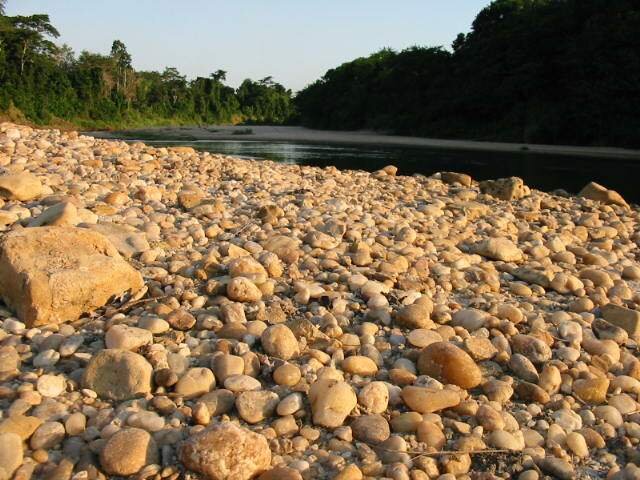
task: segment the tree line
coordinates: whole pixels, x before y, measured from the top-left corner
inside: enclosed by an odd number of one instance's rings
[[[47,15],[7,16],[4,9],[6,0],[0,0],[0,112],[41,124],[54,124],[64,120],[81,127],[126,127],[151,124],[296,123],[311,127],[348,130],[369,129],[407,135],[534,143],[600,145],[640,147],[640,0],[494,0],[476,16],[469,33],[460,33],[450,47],[413,47],[398,52],[388,48],[333,68],[296,95],[269,77],[256,81],[247,79],[236,89],[225,84],[226,72],[220,69],[208,76],[189,80],[173,67],[160,72],[135,70],[125,44],[116,39],[108,56],[84,51],[77,55],[67,46],[53,43],[60,36]]]
[[[478,14],[469,33],[458,35],[450,49],[415,47],[398,52],[388,49],[352,61],[330,70],[320,79],[299,92],[296,101],[302,124],[318,128],[383,130],[392,133],[436,137],[557,144],[640,146],[640,0],[495,0]]]
[[[132,58],[123,42],[115,39],[109,54],[105,55],[84,51],[77,55],[66,45],[58,46],[53,42],[60,35],[46,14],[23,16],[6,16],[5,0],[0,0],[0,111],[13,120],[25,120],[40,124],[58,124],[66,122],[85,128],[110,128],[148,125],[185,124],[259,123],[280,124],[287,122],[293,116],[294,108],[291,91],[269,77],[255,81],[247,78],[236,90],[225,84],[226,72],[219,69],[209,76],[189,80],[175,68],[167,68],[163,71],[136,71],[132,65]]]

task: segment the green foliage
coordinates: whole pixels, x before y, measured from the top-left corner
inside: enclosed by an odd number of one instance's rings
[[[60,35],[46,15],[18,16],[4,16],[4,1],[0,0],[0,110],[15,117],[15,112],[21,112],[25,119],[40,124],[70,122],[83,128],[120,128],[149,125],[235,123],[241,122],[279,124],[287,121],[295,114],[291,92],[270,78],[257,82],[246,79],[237,91],[225,84],[226,72],[219,69],[208,78],[199,77],[190,81],[174,68],[167,68],[162,72],[134,71],[132,59],[123,41],[114,40],[109,56],[82,51],[77,57],[67,45],[57,46],[51,41]]]
[[[328,71],[323,77],[299,93],[296,100],[302,124],[323,128],[348,129],[372,128],[396,133],[427,136],[522,142],[640,146],[640,4],[639,0],[496,0],[478,14],[470,33],[457,35],[450,52],[441,48],[411,48],[398,53],[387,49]]]

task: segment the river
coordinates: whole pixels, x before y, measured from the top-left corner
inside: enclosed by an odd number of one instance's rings
[[[390,164],[397,166],[401,175],[423,174],[428,175],[445,170],[468,173],[477,180],[514,176],[522,177],[528,186],[545,191],[561,189],[574,194],[590,181],[595,181],[619,192],[629,201],[640,203],[640,190],[637,186],[637,180],[640,176],[640,159],[633,156],[614,158],[599,155],[594,151],[594,156],[546,153],[542,154],[523,151],[514,152],[425,147],[412,145],[393,145],[358,143],[351,144],[317,141],[256,140],[250,135],[235,135],[238,139],[199,139],[195,136],[173,135],[161,135],[161,130],[151,131],[137,131],[101,134],[92,131],[92,135],[129,140],[141,140],[151,145],[188,145],[200,150],[244,158],[267,159],[283,163],[318,166],[335,166],[339,168],[374,171]]]

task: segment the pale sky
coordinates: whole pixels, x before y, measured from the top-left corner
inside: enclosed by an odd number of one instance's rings
[[[188,77],[205,76],[218,69],[228,70],[227,83],[235,87],[245,78],[259,79],[271,75],[275,80],[296,91],[323,75],[326,70],[358,57],[367,55],[387,46],[399,50],[413,45],[449,47],[459,32],[468,32],[475,16],[490,0],[216,0],[8,0],[7,14],[49,13],[54,26],[62,33],[58,43],[67,43],[78,53],[85,49],[93,52],[108,53],[114,39],[123,40],[133,57],[134,67],[139,70],[162,70],[167,66],[175,67]]]

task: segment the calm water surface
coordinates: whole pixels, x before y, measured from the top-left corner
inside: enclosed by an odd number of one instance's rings
[[[560,189],[573,193],[577,192],[590,181],[595,181],[618,191],[629,201],[640,203],[640,190],[636,181],[640,176],[640,160],[543,154],[495,152],[408,147],[357,145],[318,144],[241,140],[192,141],[147,139],[138,137],[150,145],[188,145],[200,150],[246,158],[267,159],[283,163],[319,166],[335,166],[339,168],[374,171],[390,164],[397,166],[401,175],[423,174],[429,175],[439,171],[447,170],[467,173],[477,180],[514,176],[522,177],[527,185],[545,191]]]

